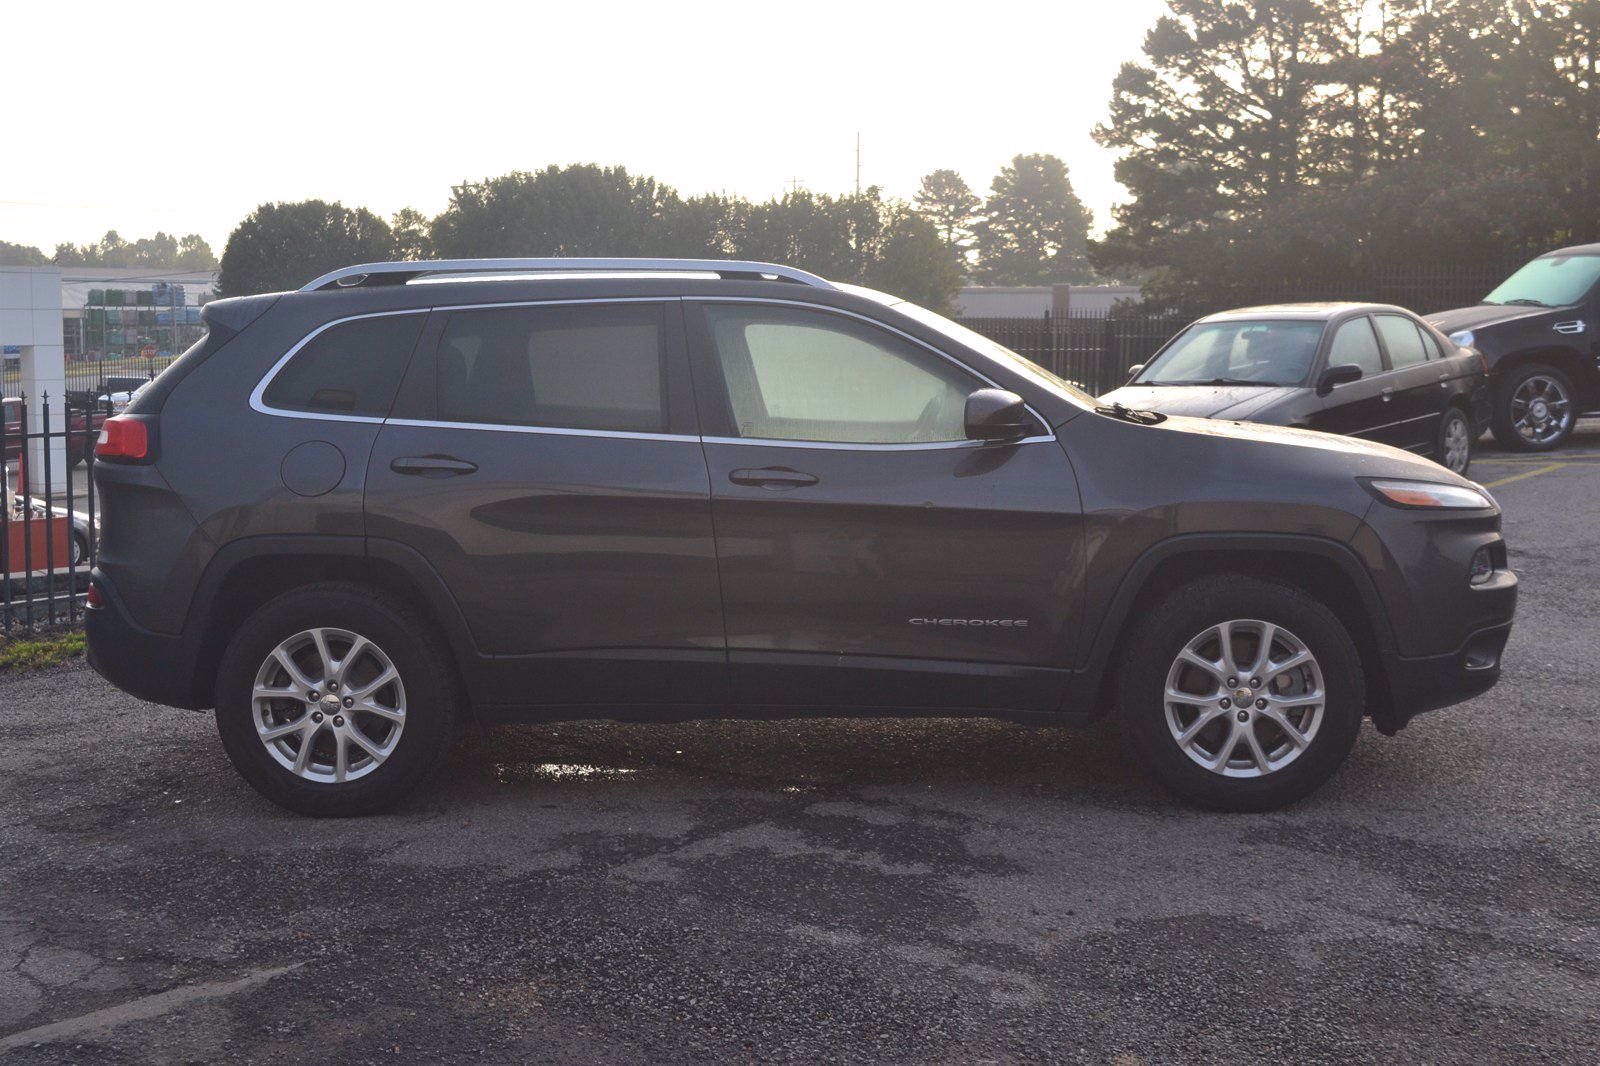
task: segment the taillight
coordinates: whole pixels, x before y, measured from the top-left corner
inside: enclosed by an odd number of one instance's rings
[[[148,427],[144,422],[123,416],[113,416],[104,422],[95,447],[95,457],[102,459],[142,460],[150,455]]]
[[[86,606],[93,609],[98,609],[104,607],[105,603],[104,596],[98,582],[92,581],[89,584],[86,595]]]

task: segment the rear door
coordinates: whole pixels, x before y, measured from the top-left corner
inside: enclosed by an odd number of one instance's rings
[[[1435,445],[1441,417],[1451,390],[1439,387],[1449,375],[1437,351],[1418,323],[1404,315],[1379,313],[1373,316],[1391,369],[1385,395],[1392,409],[1394,424],[1388,442],[1412,451],[1430,452]]]
[[[436,571],[459,607],[480,654],[475,699],[488,705],[703,703],[724,701],[726,666],[705,463],[698,437],[677,299],[500,305],[436,309],[395,408],[374,446],[367,491],[367,532],[375,554],[397,545]]]
[[[964,406],[968,394],[991,383],[951,358],[905,334],[848,312],[778,302],[686,302],[709,469],[734,697],[742,705],[1054,709],[1059,705],[1081,613],[1081,510],[1072,466],[1042,420],[1023,442],[983,444],[965,439]]]

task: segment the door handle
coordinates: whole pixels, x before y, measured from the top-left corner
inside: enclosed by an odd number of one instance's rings
[[[1392,395],[1394,391],[1392,386],[1382,388],[1381,393],[1381,397],[1383,402],[1387,403],[1392,401]]]
[[[819,479],[814,475],[785,468],[770,468],[752,469],[747,468],[730,471],[729,480],[736,484],[756,486],[772,489],[789,489],[817,484]]]
[[[398,474],[434,478],[440,478],[470,474],[478,469],[477,465],[471,462],[447,456],[396,457],[390,464],[390,469]]]

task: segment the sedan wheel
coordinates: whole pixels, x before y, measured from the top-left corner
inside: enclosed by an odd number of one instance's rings
[[[1466,414],[1457,408],[1451,408],[1446,411],[1441,428],[1438,461],[1448,469],[1457,474],[1465,475],[1470,466],[1473,441]]]
[[[1168,670],[1165,706],[1167,728],[1175,742],[1188,758],[1208,771],[1227,777],[1261,777],[1291,765],[1309,748],[1320,727],[1327,698],[1321,668],[1306,644],[1287,629],[1260,620],[1240,619],[1212,626],[1190,640]]]

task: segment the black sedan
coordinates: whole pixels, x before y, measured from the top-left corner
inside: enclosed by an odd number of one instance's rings
[[[1203,317],[1175,336],[1146,364],[1133,367],[1129,384],[1103,396],[1103,401],[1165,413],[1301,427],[1371,439],[1430,456],[1456,473],[1467,471],[1475,442],[1488,417],[1488,395],[1481,357],[1470,349],[1460,347],[1414,315],[1398,307],[1369,304],[1304,304],[1248,308]]]

